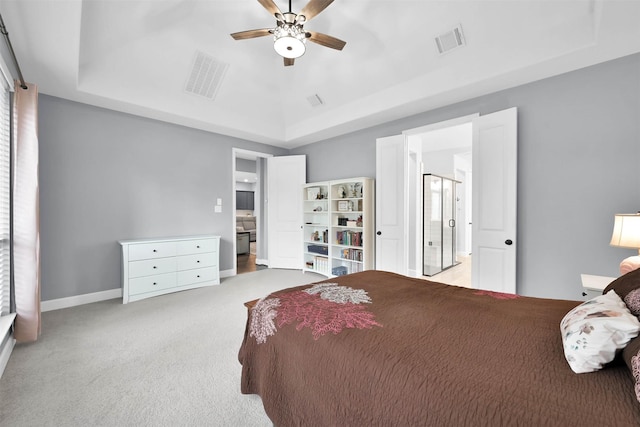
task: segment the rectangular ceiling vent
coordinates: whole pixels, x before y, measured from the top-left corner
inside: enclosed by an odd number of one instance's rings
[[[217,60],[211,56],[197,50],[194,55],[191,72],[185,86],[186,92],[202,96],[207,98],[213,100],[221,84],[226,72],[228,65]]]
[[[445,33],[438,35],[435,40],[439,53],[442,54],[449,52],[465,45],[465,41],[461,25],[458,25],[453,29]]]
[[[312,107],[317,107],[324,104],[324,101],[316,94],[313,95],[309,96],[306,98]]]

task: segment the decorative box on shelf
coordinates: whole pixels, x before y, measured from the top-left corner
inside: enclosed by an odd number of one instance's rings
[[[308,252],[315,253],[323,255],[328,255],[328,246],[318,245],[308,245]]]
[[[344,266],[338,266],[333,268],[332,269],[332,274],[335,276],[339,276],[346,275],[347,273],[347,268]]]

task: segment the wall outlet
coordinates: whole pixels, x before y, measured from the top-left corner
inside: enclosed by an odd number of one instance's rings
[[[214,212],[217,213],[221,213],[222,211],[222,206],[216,205],[214,208]]]

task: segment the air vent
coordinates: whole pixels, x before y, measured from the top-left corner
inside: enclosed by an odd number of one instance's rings
[[[436,37],[435,40],[439,53],[442,54],[449,52],[465,45],[465,41],[461,25],[459,25],[451,30]]]
[[[316,94],[315,94],[308,97],[307,98],[308,101],[312,107],[317,107],[324,104],[323,100]]]
[[[227,69],[229,65],[216,60],[211,56],[199,51],[195,52],[191,72],[185,86],[185,91],[191,93],[205,97],[212,100],[215,96],[221,84]]]

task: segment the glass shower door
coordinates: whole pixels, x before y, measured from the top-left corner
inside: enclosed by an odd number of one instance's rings
[[[456,187],[457,181],[431,174],[424,174],[423,179],[423,275],[432,276],[457,264],[456,249]]]
[[[455,221],[454,216],[455,194],[455,189],[454,182],[449,179],[442,179],[442,202],[443,216],[444,220],[442,224],[442,269],[448,268],[454,265],[455,261]]]
[[[423,186],[423,254],[423,274],[430,276],[442,271],[442,199],[441,195],[442,189],[442,178],[434,175],[424,175]]]

